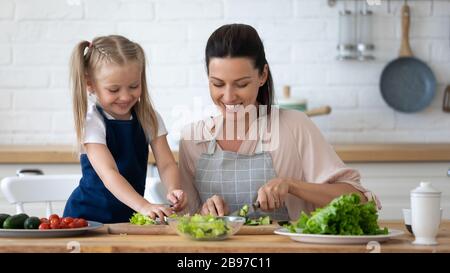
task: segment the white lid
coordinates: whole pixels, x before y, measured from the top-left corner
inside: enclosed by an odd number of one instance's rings
[[[416,195],[440,195],[441,193],[440,191],[432,187],[432,184],[429,182],[420,182],[420,186],[411,191],[411,194]]]

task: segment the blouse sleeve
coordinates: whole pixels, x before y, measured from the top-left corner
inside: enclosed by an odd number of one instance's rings
[[[106,129],[103,118],[94,105],[90,105],[86,115],[83,142],[82,144],[93,143],[97,143],[106,145]]]
[[[316,126],[306,115],[302,115],[303,119],[300,133],[302,141],[299,146],[299,153],[302,159],[301,161],[305,181],[312,183],[347,183],[351,185],[366,196],[369,201],[374,200],[378,208],[381,209],[381,204],[377,197],[373,193],[362,186],[360,182],[360,174],[357,170],[346,166],[336,153],[331,145],[326,141],[324,137]]]

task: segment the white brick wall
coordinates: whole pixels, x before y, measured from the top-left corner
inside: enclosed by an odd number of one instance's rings
[[[253,25],[263,39],[278,95],[286,83],[292,86],[292,96],[307,99],[309,108],[326,104],[333,108],[332,115],[312,118],[331,142],[357,143],[368,142],[450,142],[450,115],[441,111],[443,91],[450,81],[450,0],[409,1],[412,14],[410,37],[414,54],[429,64],[438,79],[438,89],[432,104],[422,112],[404,115],[389,108],[381,97],[378,85],[381,72],[386,63],[397,56],[400,42],[400,13],[402,1],[390,1],[390,8],[384,0],[381,5],[370,7],[374,13],[373,28],[376,60],[369,62],[340,62],[335,59],[338,34],[338,12],[344,4],[338,0],[336,7],[329,7],[326,0],[25,0],[0,0],[0,144],[40,144],[71,143],[74,139],[72,124],[70,93],[68,81],[68,60],[73,47],[79,40],[90,40],[96,36],[117,33],[139,42],[145,50],[149,61],[148,78],[151,94],[157,108],[161,113],[175,141],[181,120],[195,119],[214,108],[187,115],[179,113],[211,105],[204,65],[204,48],[207,39],[214,29],[226,23],[239,22]]]

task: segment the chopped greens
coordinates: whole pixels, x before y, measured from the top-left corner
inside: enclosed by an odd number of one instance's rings
[[[302,228],[302,233],[313,234],[353,235],[367,235],[388,234],[388,228],[380,229],[377,222],[378,216],[376,206],[373,200],[363,204],[360,203],[360,196],[354,194],[343,195],[334,199],[325,207],[316,209],[310,216],[302,212],[299,219],[293,224],[284,225],[289,231],[295,233],[297,228]]]
[[[209,215],[204,216],[197,214],[191,216],[182,216],[178,217],[178,223],[177,227],[178,231],[182,233],[190,236],[195,239],[218,239],[226,237],[231,230],[226,224],[225,220]]]
[[[246,220],[245,225],[255,226],[256,225],[270,225],[271,223],[270,216],[266,215],[268,216],[262,216],[257,219],[252,219],[246,218]]]
[[[238,216],[243,217],[245,217],[246,218],[249,211],[249,206],[250,205],[246,204],[239,210]]]
[[[148,216],[135,212],[137,213],[133,213],[132,217],[129,219],[131,224],[140,225],[150,225],[158,223],[153,219]]]
[[[270,216],[262,216],[256,219],[250,219],[248,216],[249,209],[249,205],[245,203],[239,211],[238,216],[243,217],[246,219],[244,225],[249,225],[253,226],[258,225],[267,225],[271,224],[271,221]]]

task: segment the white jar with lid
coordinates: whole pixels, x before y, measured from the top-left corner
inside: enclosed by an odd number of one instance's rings
[[[411,220],[412,228],[415,238],[413,244],[422,245],[436,245],[437,243],[436,238],[439,228],[441,217],[440,202],[441,196],[441,192],[432,187],[431,183],[427,182],[421,182],[420,186],[411,191]]]

